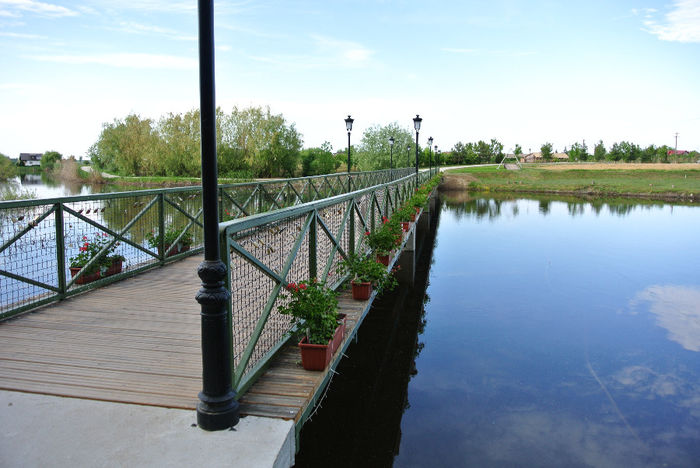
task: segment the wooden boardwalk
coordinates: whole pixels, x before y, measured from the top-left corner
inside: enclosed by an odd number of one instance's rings
[[[201,385],[200,307],[193,298],[201,285],[196,270],[203,257],[195,256],[42,308],[34,312],[0,323],[0,389],[88,399],[195,410]],[[240,399],[242,414],[299,420],[310,408],[329,378],[329,372],[313,372],[302,370],[298,348],[291,342],[278,355],[266,371]],[[345,341],[336,354],[331,367],[335,367],[356,330],[356,325],[369,309],[370,301],[353,301],[345,291],[339,299],[340,312],[348,314]]]

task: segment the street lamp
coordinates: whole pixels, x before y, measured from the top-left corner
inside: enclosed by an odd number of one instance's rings
[[[418,151],[419,131],[421,126],[422,118],[417,114],[415,118],[413,119],[415,131],[416,131],[416,144],[415,149],[416,159],[415,164],[416,170],[416,174],[418,174],[419,168],[418,155]]]
[[[432,171],[431,164],[432,166],[432,148],[433,138],[432,136],[428,138],[429,156],[429,173],[433,172]]]
[[[407,148],[407,167],[410,167],[410,160],[409,156],[411,147],[410,145],[407,145],[406,150]]]
[[[390,149],[390,179],[393,180],[393,147],[395,140],[393,136],[392,135],[389,139]]]
[[[348,183],[348,192],[352,191],[351,190],[351,180],[350,176],[351,166],[351,152],[350,139],[352,127],[354,121],[349,114],[345,121],[346,125],[346,129],[348,133],[348,152],[347,161]]]

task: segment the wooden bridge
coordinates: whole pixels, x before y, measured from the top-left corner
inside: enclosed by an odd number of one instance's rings
[[[81,398],[195,410],[202,377],[199,306],[193,299],[200,283],[195,271],[203,257],[195,256],[46,307],[3,323],[0,327],[0,389]],[[256,382],[240,399],[242,414],[264,416],[298,420],[329,373],[306,371],[299,364],[299,351],[293,343],[289,343]],[[345,345],[354,334],[356,326],[368,311],[371,301],[354,301],[346,291],[339,300],[340,312],[348,315]]]
[[[195,410],[202,385],[202,360],[200,306],[193,299],[201,283],[196,273],[202,255],[180,256],[180,261],[165,264],[160,268],[142,268],[123,276],[123,280],[90,290],[83,287],[69,297],[0,323],[0,389],[98,400]],[[337,264],[345,255],[363,247],[361,233],[371,230],[410,196],[419,178],[407,178],[319,201],[223,223],[220,230],[232,294],[234,381],[242,414],[294,420],[298,434],[370,308],[374,295],[367,301],[352,301],[349,292],[340,293],[340,312],[348,315],[345,340],[324,372],[305,371],[300,365],[298,347],[288,339],[289,324],[273,311],[279,291],[287,282],[315,276],[337,288],[346,280],[337,273]],[[430,226],[429,215],[434,197],[406,234],[391,263],[401,262],[403,281],[411,284],[416,238]],[[126,234],[101,226],[116,238],[124,238]],[[196,226],[196,216],[191,216],[190,226]]]

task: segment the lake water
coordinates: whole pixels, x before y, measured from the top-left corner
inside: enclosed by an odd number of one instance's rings
[[[0,181],[0,190],[5,186],[11,186],[24,192],[30,192],[34,194],[36,198],[55,198],[72,196],[87,195],[95,193],[104,193],[122,191],[137,190],[137,188],[124,186],[120,186],[115,184],[98,184],[92,185],[74,181],[64,181],[55,179],[51,176],[45,173],[38,174],[25,174],[6,181]]]
[[[443,200],[426,291],[398,291],[380,301],[360,330],[358,343],[350,348],[321,408],[302,433],[299,466],[354,465],[412,467],[438,466],[653,467],[663,466],[700,467],[700,207],[527,199],[471,198],[463,194],[448,194]],[[371,356],[378,349],[383,357]]]

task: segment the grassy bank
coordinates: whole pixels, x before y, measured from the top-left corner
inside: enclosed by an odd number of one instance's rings
[[[494,167],[479,167],[450,170],[446,177],[444,188],[486,192],[516,192],[617,197],[635,197],[670,200],[700,200],[700,164],[603,164],[585,165],[565,164],[563,165],[540,165],[524,166],[522,170],[507,170]]]

